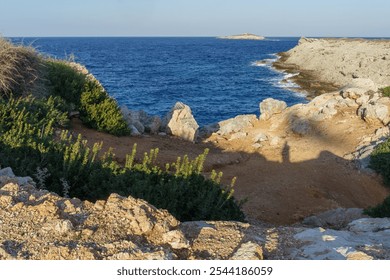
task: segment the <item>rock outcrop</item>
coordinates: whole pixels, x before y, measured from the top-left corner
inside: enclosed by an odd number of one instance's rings
[[[217,123],[202,127],[201,132],[201,136],[207,136],[213,133],[217,133],[219,135],[223,136],[227,136],[231,135],[234,138],[241,138],[244,136],[242,131],[246,128],[253,127],[257,120],[256,115],[238,115],[236,117],[221,121]]]
[[[165,127],[166,131],[169,135],[173,135],[188,141],[195,142],[197,138],[199,126],[196,121],[189,106],[181,102],[177,102],[166,116],[163,121],[163,127]]]
[[[288,125],[288,131],[300,136],[316,133],[315,129],[322,121],[334,118],[338,114],[344,115],[353,114],[358,116],[369,125],[380,127],[371,135],[366,135],[360,144],[356,147],[356,151],[349,155],[344,156],[348,159],[356,159],[360,161],[360,166],[364,168],[368,167],[369,160],[369,156],[377,145],[385,141],[389,137],[390,111],[390,98],[382,96],[378,89],[377,85],[370,79],[362,79],[358,78],[353,80],[339,91],[323,94],[316,97],[306,104],[297,104],[290,107],[286,107],[284,102],[272,99],[267,99],[260,103],[260,121],[267,121],[272,122],[271,131],[281,125],[287,123]],[[266,134],[253,139],[254,145],[258,146],[258,143],[266,140]]]
[[[133,136],[138,136],[144,133],[158,134],[160,130],[162,122],[159,116],[152,116],[148,114],[142,110],[136,111],[138,110],[130,110],[125,106],[121,106],[121,111],[130,129]]]
[[[287,52],[282,54],[282,60],[277,62],[275,65],[280,68],[290,69],[295,72],[300,72],[302,80],[300,86],[311,86],[315,83],[330,83],[342,87],[350,83],[354,78],[367,78],[372,80],[379,88],[390,85],[390,76],[386,70],[390,68],[390,63],[389,40],[338,39],[313,39],[301,38],[298,45]],[[313,75],[316,77],[312,83],[308,77]],[[300,79],[299,75],[294,79]]]
[[[287,108],[287,106],[286,102],[278,100],[272,98],[268,98],[264,100],[259,104],[260,112],[260,119],[263,120],[269,120],[272,116],[276,114],[280,114],[283,110]]]
[[[179,222],[165,210],[157,209],[143,200],[120,196],[116,194],[110,195],[107,200],[100,200],[93,203],[75,198],[70,199],[36,188],[31,180],[25,181],[15,176],[10,168],[0,169],[0,259],[7,260],[17,259],[36,260],[73,260],[77,259],[94,260],[136,260],[201,259],[208,260],[215,259],[250,260],[273,259],[390,259],[390,218],[377,219],[362,218],[360,209],[339,209],[314,216],[306,220],[305,224],[315,228],[307,228],[302,225],[278,227],[258,223],[252,224],[236,222],[212,221]]]
[[[249,224],[226,222],[190,222],[182,224],[165,210],[160,210],[142,200],[112,194],[105,200],[100,200],[93,203],[75,198],[69,199],[47,191],[36,188],[31,180],[26,180],[15,176],[10,168],[0,169],[0,259],[84,259],[93,260],[108,259],[112,260],[123,259],[231,259],[262,259],[261,246],[256,240],[244,239]],[[228,238],[229,246],[224,242],[223,238]],[[246,248],[250,251],[245,254],[242,248]],[[251,243],[243,245],[246,241]]]
[[[367,169],[369,166],[371,153],[373,152],[376,146],[380,144],[389,139],[390,135],[390,126],[387,126],[376,129],[374,133],[370,135],[367,135],[363,137],[353,153],[348,154],[344,156],[347,159],[356,161],[361,169]]]
[[[296,259],[329,260],[361,260],[386,259],[390,259],[390,242],[387,240],[390,233],[390,219],[386,218],[380,219],[364,218],[350,222],[344,230],[338,230],[319,228],[307,229],[295,235],[294,238],[299,241],[303,242],[303,246],[297,250]]]

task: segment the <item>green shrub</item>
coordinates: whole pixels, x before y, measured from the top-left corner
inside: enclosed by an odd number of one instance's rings
[[[379,90],[381,91],[381,92],[383,96],[388,97],[390,97],[390,86],[388,86]]]
[[[213,173],[212,178],[208,179],[201,175],[205,159],[208,151],[192,160],[185,156],[170,164],[166,164],[164,170],[155,164],[159,149],[145,153],[141,159],[137,158],[135,145],[131,154],[126,157],[125,167],[120,166],[114,159],[114,155],[110,150],[100,157],[102,143],[94,144],[92,149],[80,134],[76,139],[65,129],[59,136],[55,132],[59,126],[66,125],[66,114],[60,110],[63,100],[58,97],[41,100],[29,97],[15,99],[11,97],[8,101],[0,98],[0,166],[10,166],[19,176],[32,176],[39,187],[53,191],[62,195],[95,201],[99,199],[105,199],[114,192],[124,196],[132,195],[137,198],[142,198],[159,208],[165,208],[182,221],[193,220],[244,220],[244,216],[240,208],[241,204],[234,199],[232,186],[228,187],[221,186],[220,181],[221,174]]]
[[[95,82],[87,82],[81,95],[80,102],[80,117],[84,124],[99,131],[103,131],[118,136],[129,135],[130,131],[116,102],[113,98],[109,97],[107,93]]]
[[[78,72],[65,62],[57,61],[52,60],[47,62],[48,74],[48,81],[47,86],[49,87],[51,95],[59,96],[67,102],[65,109],[70,110],[76,110],[80,111],[81,119],[83,123],[92,128],[118,136],[129,135],[130,132],[118,106],[117,102],[107,94],[104,90],[96,81],[92,81],[83,74]]]
[[[387,186],[390,186],[390,138],[388,140],[382,143],[377,146],[372,154],[371,153],[370,167],[377,172],[382,175],[384,182]],[[390,196],[385,199],[383,203],[380,204],[375,207],[370,207],[372,208],[365,209],[365,213],[373,217],[390,217]]]
[[[388,196],[384,201],[384,202],[380,204],[375,207],[369,208],[364,210],[364,213],[372,217],[381,218],[386,217],[390,217],[390,196]]]
[[[48,76],[47,85],[50,90],[50,94],[54,96],[59,96],[63,98],[71,107],[78,108],[80,105],[80,96],[84,89],[86,81],[86,76],[83,74],[76,71],[69,65],[65,62],[58,61],[54,60],[49,60],[47,63],[47,70]]]
[[[384,183],[389,186],[390,186],[390,139],[388,139],[388,140],[378,145],[375,149],[371,155],[370,166],[372,169],[379,173],[383,176]]]

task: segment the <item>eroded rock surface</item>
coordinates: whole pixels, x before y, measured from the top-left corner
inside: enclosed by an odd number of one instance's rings
[[[163,122],[163,126],[166,127],[166,132],[171,135],[176,136],[185,140],[193,142],[196,141],[198,134],[198,130],[199,126],[196,121],[189,106],[181,102],[177,102],[165,118]]]

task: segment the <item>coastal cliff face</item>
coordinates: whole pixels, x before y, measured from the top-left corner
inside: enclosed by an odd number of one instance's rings
[[[350,83],[352,79],[359,78],[366,78],[370,79],[379,87],[384,87],[390,85],[390,74],[388,70],[390,67],[390,40],[384,40],[343,39],[313,39],[301,38],[298,45],[292,49],[286,52],[281,54],[282,58],[274,65],[280,69],[286,69],[292,72],[301,72],[302,75],[295,77],[295,81],[308,90],[312,87],[319,83],[324,84],[333,85],[335,89],[341,87]],[[316,86],[321,87],[321,85]]]

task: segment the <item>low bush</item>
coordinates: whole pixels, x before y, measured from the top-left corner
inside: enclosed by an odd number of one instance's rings
[[[381,92],[383,96],[388,97],[390,97],[390,86],[388,86],[379,90],[381,91]]]
[[[384,182],[386,185],[390,186],[390,139],[388,139],[388,140],[378,145],[375,149],[371,155],[370,165],[368,166],[374,170],[382,175]]]
[[[98,82],[90,79],[84,74],[79,72],[65,62],[52,60],[47,62],[48,74],[48,81],[47,86],[49,87],[51,95],[55,96],[59,96],[67,102],[66,110],[76,110],[80,111],[81,120],[89,127],[118,136],[129,135],[130,131],[122,115],[119,107],[116,101],[110,97]]]
[[[48,60],[46,64],[47,70],[47,84],[49,91],[52,96],[59,96],[65,100],[69,105],[75,109],[80,106],[80,100],[81,94],[85,87],[86,79],[85,75],[76,71],[69,65],[65,62],[54,60]]]
[[[12,98],[0,100],[0,166],[10,166],[19,176],[32,176],[39,187],[67,196],[94,201],[107,198],[113,192],[126,196],[130,195],[134,197],[144,199],[157,207],[167,209],[181,221],[196,220],[244,220],[244,216],[240,208],[242,203],[234,199],[232,186],[224,187],[220,184],[221,174],[213,173],[212,177],[208,179],[201,175],[207,152],[192,160],[185,156],[170,164],[166,164],[164,169],[155,164],[159,149],[152,150],[138,159],[135,145],[131,154],[127,156],[125,166],[120,166],[114,159],[114,155],[110,150],[102,155],[102,143],[96,143],[91,148],[81,135],[75,138],[67,131],[58,128],[67,125],[66,113],[61,111],[63,99],[59,97],[52,97],[47,100],[41,100],[30,97],[26,98]]]
[[[130,131],[115,100],[109,97],[107,93],[94,81],[86,83],[84,90],[81,95],[80,102],[80,117],[84,124],[85,124],[92,128],[118,136],[129,135]]]
[[[372,217],[373,217],[379,218],[390,217],[390,196],[388,196],[384,201],[384,202],[374,207],[369,208],[364,210],[364,213]]]
[[[370,167],[377,172],[382,175],[384,182],[387,186],[390,186],[390,138],[388,140],[382,143],[377,146],[372,154],[371,153]],[[365,209],[365,213],[373,217],[390,217],[390,196],[385,199],[383,203],[380,204],[375,207],[370,207],[372,208]]]

